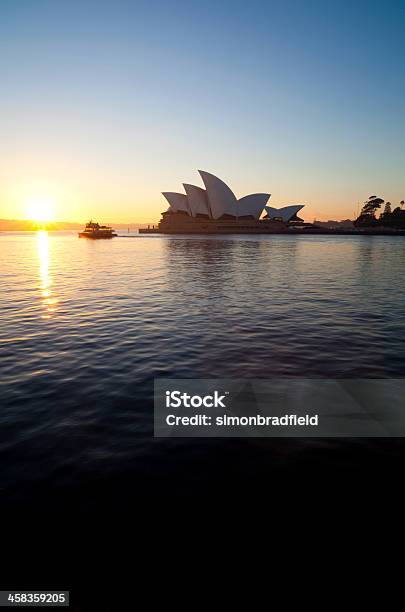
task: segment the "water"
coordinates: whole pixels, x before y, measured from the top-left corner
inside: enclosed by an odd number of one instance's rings
[[[282,376],[327,377],[405,377],[405,298],[403,280],[405,265],[405,239],[400,237],[314,236],[173,237],[124,235],[109,241],[79,240],[75,233],[1,233],[0,322],[1,479],[2,497],[15,503],[36,503],[39,498],[64,499],[68,490],[71,503],[94,500],[120,505],[122,499],[176,487],[186,488],[215,476],[239,479],[242,474],[266,476],[278,466],[309,462],[326,453],[331,462],[396,461],[402,456],[402,442],[345,441],[198,441],[154,440],[152,436],[152,394],[154,377],[238,378]]]

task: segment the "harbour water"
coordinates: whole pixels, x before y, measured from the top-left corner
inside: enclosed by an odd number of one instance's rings
[[[405,268],[405,238],[399,237],[326,236],[142,236],[125,234],[108,241],[78,240],[76,232],[1,233],[0,238],[1,275],[0,280],[0,364],[1,500],[36,503],[40,497],[57,504],[68,490],[71,503],[90,499],[117,504],[127,496],[179,486],[183,492],[215,475],[236,478],[251,471],[265,481],[276,465],[294,466],[325,453],[336,463],[395,461],[402,456],[402,441],[286,441],[158,440],[153,438],[153,378],[268,378],[272,377],[379,378],[405,378],[405,297],[403,275]]]

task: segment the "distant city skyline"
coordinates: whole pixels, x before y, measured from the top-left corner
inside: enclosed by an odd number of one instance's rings
[[[147,223],[157,221],[167,206],[161,192],[179,191],[178,182],[195,183],[195,168],[205,168],[221,176],[233,188],[237,197],[254,192],[271,193],[271,205],[277,207],[304,203],[303,217],[307,220],[349,219],[373,192],[396,205],[405,198],[405,60],[403,37],[405,13],[404,2],[359,0],[334,3],[312,0],[302,3],[292,1],[187,1],[73,0],[59,3],[48,0],[4,1],[0,3],[0,74],[3,91],[0,100],[0,219],[22,219],[51,216],[55,221],[82,222],[91,217],[118,223]]]

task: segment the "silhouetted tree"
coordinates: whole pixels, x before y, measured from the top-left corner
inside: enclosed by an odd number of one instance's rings
[[[377,211],[385,201],[377,196],[373,195],[365,202],[360,213],[359,217],[355,220],[354,225],[365,226],[379,224],[375,216],[376,211]]]
[[[396,206],[390,214],[385,214],[380,217],[380,220],[384,226],[391,227],[391,228],[399,230],[399,229],[404,230],[405,228],[405,211],[400,206]]]
[[[376,212],[380,207],[381,209],[381,205],[384,204],[384,200],[376,196],[370,196],[370,198],[365,202],[361,212],[361,215],[366,215],[374,217]]]
[[[405,204],[405,201],[403,200],[401,200],[400,204],[401,210]]]
[[[384,212],[384,214],[391,214],[392,210],[391,209],[391,203],[387,201],[385,205]]]

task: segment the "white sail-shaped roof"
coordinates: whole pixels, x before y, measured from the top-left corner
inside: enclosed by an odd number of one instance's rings
[[[192,216],[195,217],[200,214],[211,216],[208,204],[207,195],[205,190],[197,186],[190,184],[183,184],[185,190],[187,195],[189,207],[191,212]]]
[[[187,197],[185,194],[173,192],[162,192],[162,195],[166,198],[170,205],[169,210],[173,212],[183,211],[189,213],[190,215],[190,211]]]
[[[225,214],[233,215],[236,216],[237,212],[236,205],[237,201],[236,197],[230,188],[221,180],[215,176],[207,172],[199,170],[199,172],[206,188],[210,208],[213,219],[218,219]]]
[[[270,194],[263,194],[259,193],[245,196],[238,200],[237,205],[237,211],[238,216],[247,216],[252,215],[255,219],[259,219],[262,212],[267,202],[270,197]]]
[[[292,205],[277,209],[266,205],[265,209],[269,218],[272,219],[277,218],[277,219],[281,218],[283,221],[287,222],[305,206],[303,205]]]
[[[250,216],[255,219],[259,219],[265,207],[269,218],[280,217],[288,221],[303,205],[285,207],[281,209],[277,209],[265,206],[271,194],[261,193],[251,194],[243,197],[238,200],[230,188],[220,179],[211,173],[200,170],[200,174],[206,189],[190,184],[183,184],[186,194],[174,192],[162,192],[170,205],[168,212],[184,212],[194,217],[207,214],[209,218],[218,219],[226,215],[236,218]]]

